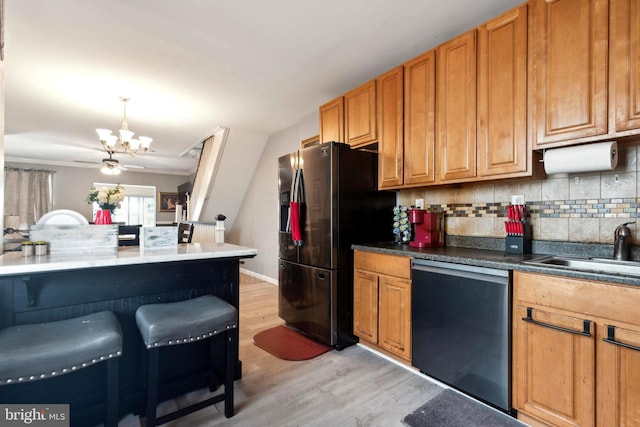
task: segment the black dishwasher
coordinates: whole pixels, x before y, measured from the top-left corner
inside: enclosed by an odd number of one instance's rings
[[[510,358],[511,341],[510,324],[511,291],[509,271],[443,262],[414,259],[412,267],[412,364],[422,372],[465,393],[508,413],[512,413],[510,385],[511,381]]]

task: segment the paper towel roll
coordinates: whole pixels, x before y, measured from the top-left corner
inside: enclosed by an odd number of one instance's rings
[[[544,169],[547,174],[586,172],[612,170],[616,168],[618,161],[618,154],[617,143],[613,141],[598,143],[546,150],[544,154]]]
[[[177,204],[176,207],[175,216],[175,220],[174,222],[178,223],[182,221],[182,216],[183,208],[181,204]]]

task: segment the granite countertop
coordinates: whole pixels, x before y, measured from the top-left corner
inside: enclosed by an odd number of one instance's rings
[[[383,242],[370,244],[354,244],[351,249],[364,251],[403,256],[409,256],[414,258],[507,270],[515,270],[585,279],[619,284],[640,286],[640,277],[620,274],[581,271],[558,267],[539,266],[524,264],[523,261],[547,255],[542,253],[523,255],[516,255],[506,254],[504,251],[461,247],[417,248],[412,247],[407,244],[399,244],[392,242]]]
[[[87,255],[67,254],[23,257],[21,252],[8,252],[0,257],[0,277],[18,274],[33,273],[112,266],[143,264],[151,263],[236,257],[243,258],[249,258],[257,255],[256,249],[225,243],[194,243],[190,244],[181,244],[169,247],[157,248],[146,250],[136,247],[122,247],[117,253],[100,255],[92,254]]]

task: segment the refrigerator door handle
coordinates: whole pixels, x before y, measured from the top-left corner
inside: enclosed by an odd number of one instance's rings
[[[291,232],[293,241],[295,246],[303,246],[302,227],[302,223],[303,219],[301,214],[302,210],[302,205],[304,202],[304,194],[302,174],[302,169],[295,169],[292,187],[294,187],[292,199],[289,211]]]
[[[287,220],[286,228],[286,232],[292,233],[292,206],[293,206],[291,202],[297,202],[297,191],[298,169],[294,169],[293,178],[291,182],[291,186],[290,191],[291,197],[289,205]]]

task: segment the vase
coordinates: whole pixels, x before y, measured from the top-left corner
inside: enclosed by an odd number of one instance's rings
[[[111,211],[106,209],[101,209],[96,212],[96,216],[95,219],[94,224],[112,224],[111,213]]]

